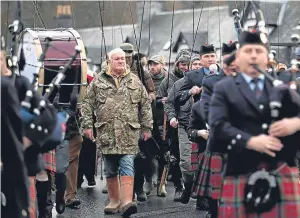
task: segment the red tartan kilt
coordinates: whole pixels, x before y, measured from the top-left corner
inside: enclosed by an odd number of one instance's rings
[[[280,188],[281,202],[277,203],[270,211],[262,214],[258,214],[246,212],[243,202],[244,198],[244,190],[248,177],[244,175],[245,176],[229,177],[225,177],[222,192],[219,209],[219,218],[285,218],[295,218],[300,217],[300,185],[298,181],[299,174],[299,170],[295,167],[290,167],[286,166],[281,169],[276,177]]]
[[[36,194],[35,181],[35,177],[29,177],[29,196],[30,200],[29,209],[30,218],[36,218]]]
[[[196,175],[196,179],[194,183],[193,191],[199,196],[203,196],[212,198],[213,199],[220,199],[223,179],[222,173],[223,167],[223,156],[217,153],[212,153],[209,151],[204,151],[203,155],[199,161],[198,170]]]
[[[191,167],[190,171],[192,172],[196,172],[198,168],[200,158],[201,160],[202,158],[202,157],[204,153],[205,152],[198,153],[198,144],[196,143],[192,143],[191,146],[192,147],[191,150],[192,150],[191,157]]]
[[[45,169],[50,171],[52,172],[56,172],[56,154],[55,150],[52,150],[48,152],[43,154],[43,158],[45,165]]]

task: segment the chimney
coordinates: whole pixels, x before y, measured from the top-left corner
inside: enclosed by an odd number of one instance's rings
[[[72,13],[72,9],[70,4],[60,4],[62,5],[57,5],[56,10],[56,18],[55,16],[56,22],[56,28],[72,28],[73,26]]]

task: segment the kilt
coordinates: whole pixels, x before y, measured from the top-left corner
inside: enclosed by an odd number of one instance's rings
[[[46,168],[45,166],[45,170],[49,170],[51,173],[55,173],[56,171],[56,155],[55,150],[52,150],[48,152],[43,154],[43,158]]]
[[[193,187],[193,192],[195,192],[198,196],[209,197],[216,200],[220,199],[223,179],[223,158],[221,154],[217,153],[213,153],[211,152],[206,150],[203,155],[199,161],[198,169]]]
[[[196,143],[192,143],[191,146],[192,146],[191,161],[191,167],[190,171],[192,172],[196,172],[198,168],[200,158],[201,160],[202,158],[202,157],[204,153],[205,152],[198,153],[198,144]]]
[[[30,200],[29,207],[29,212],[30,218],[36,218],[36,212],[37,214],[36,207],[36,194],[35,181],[35,177],[29,177],[29,196]]]
[[[245,207],[243,203],[244,197],[244,189],[248,179],[248,175],[236,176],[235,177],[231,176],[225,177],[222,191],[219,209],[219,218],[293,218],[300,217],[300,186],[298,182],[298,176],[299,170],[295,167],[284,166],[276,175],[276,177],[280,189],[281,201],[278,203],[268,212],[260,214],[247,212]]]

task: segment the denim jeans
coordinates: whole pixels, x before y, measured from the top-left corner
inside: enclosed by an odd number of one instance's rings
[[[118,176],[119,172],[120,174],[120,176],[134,176],[134,161],[135,155],[122,155],[116,154],[110,155],[103,155],[104,161],[104,173],[106,178],[112,178]]]

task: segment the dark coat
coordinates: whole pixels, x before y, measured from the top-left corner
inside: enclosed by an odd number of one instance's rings
[[[199,101],[198,101],[192,106],[188,129],[187,129],[189,140],[198,144],[199,151],[197,152],[202,152],[205,150],[207,141],[201,137],[197,135],[197,131],[199,130],[206,129],[205,121],[204,120],[201,114],[200,109],[201,102]]]
[[[267,155],[246,148],[248,140],[253,136],[263,134],[267,134],[269,125],[275,120],[271,116],[269,105],[269,100],[270,94],[274,91],[271,83],[265,78],[263,94],[259,101],[257,100],[254,93],[249,87],[242,75],[239,74],[235,77],[228,77],[217,83],[214,87],[214,91],[211,102],[209,116],[209,123],[213,136],[212,146],[221,152],[228,153],[227,175],[237,175],[246,174],[256,169],[261,162],[273,163],[277,163],[281,161],[286,162],[291,166],[295,166],[295,159],[296,153],[300,146],[299,132],[291,136],[280,138],[284,146],[282,150],[278,152],[275,158],[272,158]],[[285,114],[282,118],[290,116],[300,116],[300,107],[297,107],[296,113],[292,115],[290,111],[290,105],[283,102],[280,114]]]
[[[209,105],[210,105],[211,97],[213,93],[213,88],[216,83],[222,79],[226,77],[226,76],[222,70],[219,74],[213,74],[206,77],[203,81],[202,85],[201,100],[201,104],[200,104],[202,116],[204,119],[206,123],[208,123]]]
[[[26,166],[24,161],[23,146],[23,125],[19,114],[20,110],[20,104],[16,88],[12,84],[10,79],[6,77],[1,77],[1,98],[2,102],[1,107],[1,122],[2,126],[1,131],[2,138],[1,149],[1,160],[3,164],[1,175],[1,190],[6,199],[6,205],[1,207],[1,213],[2,217],[18,218],[23,217],[29,217],[28,209],[29,205],[28,180]]]

